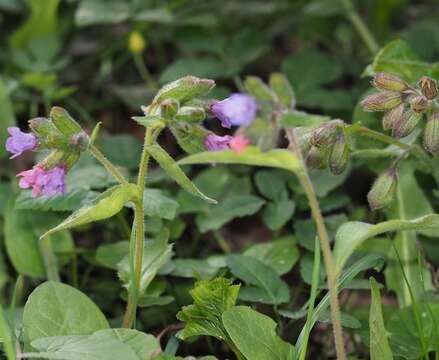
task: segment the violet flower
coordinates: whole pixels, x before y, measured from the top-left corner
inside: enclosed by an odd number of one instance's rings
[[[33,169],[21,172],[16,175],[22,177],[19,182],[19,186],[23,189],[32,188],[32,197],[36,197],[42,193],[45,196],[51,197],[59,193],[65,195],[66,191],[64,177],[65,179],[65,169],[57,166],[49,170],[45,170],[41,167],[37,165]]]
[[[256,117],[257,105],[253,97],[249,95],[240,93],[236,93],[223,100],[215,103],[211,106],[212,113],[221,121],[221,125],[226,128],[230,128],[232,126],[248,126]]]
[[[6,149],[13,154],[11,157],[11,159],[16,157],[20,155],[25,151],[30,150],[34,150],[38,147],[38,142],[37,138],[34,134],[30,133],[25,133],[21,131],[18,127],[8,127],[7,131],[10,135],[6,142]]]
[[[217,151],[229,149],[230,145],[230,141],[234,138],[233,137],[228,135],[224,136],[218,136],[212,133],[211,133],[206,136],[204,140],[204,144],[206,147],[208,151]]]

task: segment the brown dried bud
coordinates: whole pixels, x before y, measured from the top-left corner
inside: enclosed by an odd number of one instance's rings
[[[436,110],[434,114],[428,119],[425,129],[423,143],[424,148],[429,152],[435,156],[439,151],[439,110]]]
[[[378,89],[382,90],[386,90],[398,92],[402,92],[408,88],[408,84],[403,80],[397,76],[388,73],[380,72],[376,73],[372,81],[372,85]]]
[[[433,79],[429,77],[425,76],[419,80],[418,85],[425,97],[429,100],[431,100],[437,97],[438,93],[438,89],[437,82]]]
[[[380,209],[388,206],[393,200],[396,188],[396,173],[395,168],[391,167],[384,173],[377,178],[367,196],[368,201],[371,209],[374,210]]]
[[[409,99],[410,105],[412,110],[418,113],[422,113],[427,109],[428,105],[428,101],[426,97],[422,95],[417,95],[419,96],[414,96]]]
[[[330,138],[331,138],[333,127],[325,124],[313,130],[311,134],[310,140],[310,144],[318,148],[328,146]]]
[[[393,128],[392,135],[397,138],[402,138],[408,136],[416,127],[422,117],[422,113],[418,113],[408,108],[403,114],[401,118],[395,122]]]
[[[344,134],[339,134],[336,139],[334,144],[332,147],[329,159],[329,167],[332,174],[337,175],[341,174],[346,168],[348,164],[350,157],[350,150],[348,145]]]
[[[383,126],[384,130],[388,130],[392,129],[397,120],[398,120],[402,117],[405,107],[403,103],[385,113],[384,117],[383,118]]]
[[[402,103],[402,97],[400,93],[385,91],[373,94],[366,97],[360,102],[364,110],[372,112],[379,111],[387,111],[392,109],[396,107]]]

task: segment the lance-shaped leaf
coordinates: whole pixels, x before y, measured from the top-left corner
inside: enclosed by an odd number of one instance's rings
[[[137,199],[139,196],[137,185],[128,183],[115,186],[107,190],[98,196],[92,201],[73,213],[59,225],[46,232],[41,238],[45,237],[61,230],[72,228],[85,224],[105,219],[111,217],[119,212],[127,202]]]
[[[248,146],[245,150],[239,153],[231,150],[204,152],[191,155],[179,161],[180,164],[202,164],[213,163],[238,164],[258,166],[279,168],[295,172],[300,171],[301,168],[300,163],[296,155],[291,151],[283,149],[275,149],[267,152],[263,152],[255,146]]]
[[[355,250],[359,246],[366,240],[377,235],[392,231],[419,230],[428,230],[439,229],[439,214],[432,214],[411,220],[393,220],[387,221],[374,225],[358,221],[348,222],[342,225],[338,230],[336,235],[334,251],[334,260],[336,273],[340,272],[349,257]]]
[[[369,322],[370,332],[370,342],[371,360],[393,360],[392,352],[389,345],[382,312],[382,308],[380,292],[378,285],[375,279],[371,276],[370,281],[372,300],[370,308]]]
[[[145,147],[148,152],[159,164],[182,188],[190,193],[207,201],[214,204],[217,202],[215,200],[210,198],[205,195],[196,187],[179,166],[167,152],[157,144],[149,145]]]

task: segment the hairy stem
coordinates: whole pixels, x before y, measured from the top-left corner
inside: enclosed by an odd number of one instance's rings
[[[337,356],[338,360],[345,360],[346,356],[345,353],[342,328],[341,323],[341,318],[337,293],[337,283],[330,243],[329,237],[314,189],[305,165],[297,138],[293,129],[287,129],[287,135],[289,142],[289,149],[294,152],[297,156],[301,165],[301,170],[297,172],[297,176],[301,185],[305,192],[311,209],[312,216],[315,221],[322,251],[327,275],[327,280],[330,299],[331,315],[334,331],[334,337]]]
[[[372,55],[375,55],[379,50],[379,46],[375,38],[356,10],[354,6],[350,0],[340,0],[340,1],[346,12],[347,17],[348,17],[352,24],[359,34],[363,41],[365,43]]]
[[[116,166],[109,161],[102,152],[93,145],[89,147],[89,151],[115,178],[122,184],[126,184],[128,182]]]

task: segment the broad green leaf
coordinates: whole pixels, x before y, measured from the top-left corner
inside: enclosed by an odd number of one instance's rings
[[[421,61],[406,42],[398,39],[389,43],[379,51],[370,67],[367,71],[368,75],[372,75],[377,72],[386,72],[397,75],[412,83],[416,82],[420,77],[426,75],[426,76],[430,75],[433,69],[432,65]]]
[[[370,351],[371,360],[392,360],[393,358],[392,353],[387,338],[387,332],[385,328],[382,312],[382,308],[380,292],[378,285],[375,279],[372,277],[370,278],[371,294],[372,299],[371,302],[369,319],[370,337]]]
[[[9,152],[6,151],[4,145],[8,136],[7,128],[15,125],[15,117],[11,101],[3,79],[0,76],[0,145],[0,160],[8,156]]]
[[[125,204],[137,198],[138,196],[138,190],[137,185],[128,183],[115,186],[107,190],[92,201],[73,213],[59,225],[46,232],[41,238],[48,236],[61,230],[68,229],[92,222],[106,219],[115,215],[122,209]]]
[[[331,117],[326,116],[311,114],[301,111],[292,110],[282,114],[281,121],[284,127],[313,127],[327,121],[331,120]]]
[[[117,270],[118,266],[117,266],[120,261],[129,253],[129,241],[121,241],[116,243],[106,244],[100,244],[96,252],[96,260],[101,264],[111,269]]]
[[[245,306],[234,306],[222,314],[223,323],[226,330],[235,345],[247,360],[288,360],[292,359],[294,351],[294,347],[281,339],[276,333],[277,325],[271,318]]]
[[[258,259],[252,257],[240,255],[228,255],[226,259],[227,264],[233,274],[240,279],[249,284],[261,289],[258,293],[263,301],[270,304],[278,304],[288,302],[290,297],[289,290],[287,284],[281,280],[278,274],[271,267],[266,265]],[[250,290],[251,294],[254,290]]]
[[[278,170],[267,170],[265,169],[257,171],[257,172],[254,178],[255,184],[259,192],[265,197],[273,201],[279,201],[288,199],[287,180],[285,176],[285,172]]]
[[[281,229],[292,217],[295,211],[296,205],[294,201],[286,200],[281,201],[268,203],[264,208],[262,213],[262,217],[265,224],[273,231]]]
[[[210,198],[205,195],[195,186],[169,154],[157,144],[145,147],[148,152],[159,164],[181,187],[190,193],[207,201],[211,203],[216,203],[216,201]]]
[[[42,337],[83,334],[82,335],[90,334],[96,331],[109,328],[108,323],[104,316],[97,306],[93,303],[91,299],[78,290],[65,284],[54,282],[45,282],[37,287],[30,295],[25,305],[23,315],[23,337],[25,342],[29,343]]]
[[[435,214],[431,214],[412,220],[390,220],[374,225],[358,221],[348,222],[342,225],[337,232],[336,237],[334,251],[334,262],[336,273],[340,273],[350,255],[366,240],[377,235],[393,231],[422,230],[431,230],[439,228],[439,215]]]
[[[125,134],[121,135],[114,135],[98,142],[100,148],[104,154],[111,161],[115,164],[119,166],[123,167],[129,170],[136,170],[140,161],[141,153],[142,149],[141,144],[135,137]]]
[[[258,166],[279,168],[295,172],[300,170],[300,164],[296,156],[291,151],[283,149],[276,149],[265,152],[261,152],[256,146],[248,146],[245,150],[239,153],[229,150],[210,152],[204,152],[191,155],[179,161],[180,164],[207,164],[212,163],[235,164],[240,164]]]
[[[147,288],[156,275],[160,268],[166,264],[172,258],[172,245],[170,245],[165,241],[158,236],[156,239],[145,242],[143,254],[142,269],[141,273],[140,286],[138,290],[140,295],[145,292]],[[131,280],[130,271],[130,262],[129,255],[126,255],[118,265],[118,273],[119,277],[124,283],[129,288]]]
[[[173,268],[170,274],[174,276],[187,278],[206,279],[210,279],[214,277],[219,271],[219,267],[213,266],[206,260],[194,259],[189,259],[186,258],[182,259],[176,259],[172,261]]]
[[[182,338],[186,339],[192,336],[202,335],[215,337],[221,340],[230,341],[222,322],[221,317],[224,312],[234,306],[237,299],[240,286],[232,284],[230,280],[223,278],[217,278],[210,281],[203,280],[196,283],[194,288],[190,292],[195,304],[184,307],[177,315],[178,319],[185,322],[185,326],[181,334]]]
[[[39,236],[59,221],[59,217],[52,214],[34,211],[27,211],[15,210],[13,206],[13,201],[10,201],[5,213],[4,236],[7,254],[14,267],[19,273],[33,277],[44,277],[46,274],[43,259],[40,252]],[[52,238],[52,245],[55,251],[72,252],[74,249],[73,241],[70,233],[65,231],[55,234]]]
[[[169,220],[175,219],[179,205],[174,199],[166,195],[166,193],[161,190],[157,189],[150,189],[148,188],[144,190],[143,199],[143,203],[144,213],[146,216],[157,217]]]
[[[299,258],[299,251],[295,243],[295,239],[292,237],[285,237],[274,241],[260,244],[256,244],[247,249],[244,253],[245,256],[254,257],[275,270],[278,275],[282,275],[289,272],[295,264]]]
[[[204,213],[199,214],[196,219],[196,222],[201,232],[206,232],[206,231],[219,229],[223,225],[235,218],[252,215],[258,211],[262,207],[265,202],[259,197],[248,195],[238,195],[234,196],[229,196],[218,204],[212,207]]]
[[[79,27],[100,24],[112,24],[119,23],[129,18],[131,13],[131,8],[129,3],[122,2],[115,0],[82,0],[76,11],[75,18],[76,23]]]

